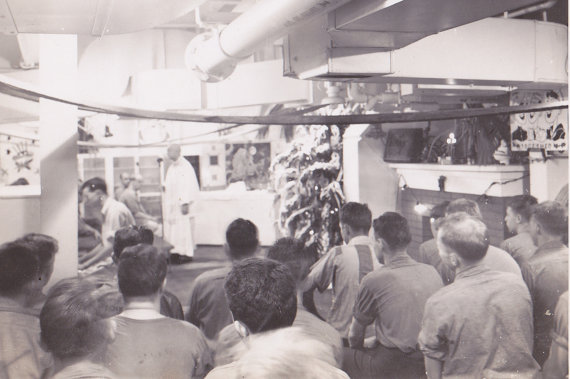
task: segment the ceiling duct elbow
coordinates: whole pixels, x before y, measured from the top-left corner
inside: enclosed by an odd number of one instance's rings
[[[231,74],[238,61],[249,56],[262,44],[273,41],[287,34],[289,28],[307,21],[324,14],[348,2],[350,0],[264,0],[258,3],[231,23],[220,32],[197,36],[188,46],[186,52],[186,63],[188,67],[196,72],[201,80],[212,82],[223,80]]]

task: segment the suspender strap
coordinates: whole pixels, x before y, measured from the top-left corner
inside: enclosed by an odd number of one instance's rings
[[[354,245],[357,251],[359,263],[359,284],[364,277],[364,276],[373,270],[372,252],[369,246],[363,245]]]

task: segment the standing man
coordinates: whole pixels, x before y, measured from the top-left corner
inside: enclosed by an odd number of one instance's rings
[[[530,220],[530,233],[537,249],[533,256],[521,265],[524,279],[529,289],[533,303],[534,329],[534,345],[533,356],[542,367],[548,357],[552,339],[551,333],[553,328],[555,316],[555,308],[561,294],[568,291],[568,247],[562,241],[568,227],[568,221],[566,210],[558,202],[548,201],[539,204],[534,207]]]
[[[368,236],[372,221],[371,213],[367,205],[355,202],[348,202],[340,209],[340,228],[345,245],[334,247],[314,264],[305,281],[303,289],[312,289],[316,288],[322,293],[332,284],[333,299],[327,322],[333,326],[341,335],[344,345],[348,348],[348,335],[353,313],[353,309],[357,296],[360,282],[366,274],[381,266],[379,259],[381,252],[380,246]]]
[[[483,262],[489,246],[488,230],[481,220],[465,213],[455,213],[446,217],[440,225],[437,234],[437,245],[443,261],[456,269],[455,282],[438,291],[427,300],[418,341],[425,358],[425,366],[428,378],[539,378],[539,367],[532,356],[532,303],[530,295],[522,279],[516,274],[492,270]]]
[[[510,232],[517,234],[507,239],[501,243],[500,248],[508,252],[520,265],[522,260],[528,260],[534,254],[536,247],[529,232],[530,227],[529,223],[532,209],[531,208],[537,204],[537,199],[530,195],[520,195],[512,199],[506,208],[505,224]]]
[[[194,246],[194,242],[192,237],[190,209],[200,190],[194,169],[188,161],[181,156],[181,149],[180,145],[175,144],[168,146],[167,153],[168,158],[173,161],[167,171],[165,181],[163,208],[164,224],[164,239],[174,246],[171,252],[171,257],[173,261],[180,263],[189,262],[193,260]]]
[[[352,322],[349,333],[349,341],[351,348],[345,350],[343,368],[352,378],[421,378],[425,371],[422,353],[418,350],[417,345],[425,303],[430,296],[444,286],[437,271],[432,266],[414,261],[406,252],[411,239],[407,220],[396,212],[386,212],[373,221],[376,240],[381,244],[385,265],[366,275],[361,283],[357,299],[355,303]],[[367,326],[375,323],[375,335],[373,344],[365,342],[365,330]]]

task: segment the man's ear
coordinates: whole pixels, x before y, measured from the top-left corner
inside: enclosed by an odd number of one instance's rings
[[[249,336],[250,333],[248,328],[246,325],[239,321],[234,321],[233,325],[238,334],[242,337],[240,338],[245,338]]]
[[[517,214],[516,217],[516,223],[519,224],[523,223],[523,220],[521,215],[519,214]]]
[[[229,246],[226,241],[226,243],[224,243],[223,248],[224,252],[227,257],[231,259],[230,250]]]

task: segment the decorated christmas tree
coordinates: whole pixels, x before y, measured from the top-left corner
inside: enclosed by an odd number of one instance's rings
[[[271,165],[272,183],[274,189],[278,195],[277,225],[281,235],[295,237],[305,242],[306,246],[312,246],[322,254],[330,248],[342,242],[339,224],[339,211],[344,202],[344,196],[342,190],[342,135],[345,127],[339,126],[313,125],[309,126],[299,125],[294,128],[294,139],[287,150],[274,158]]]

